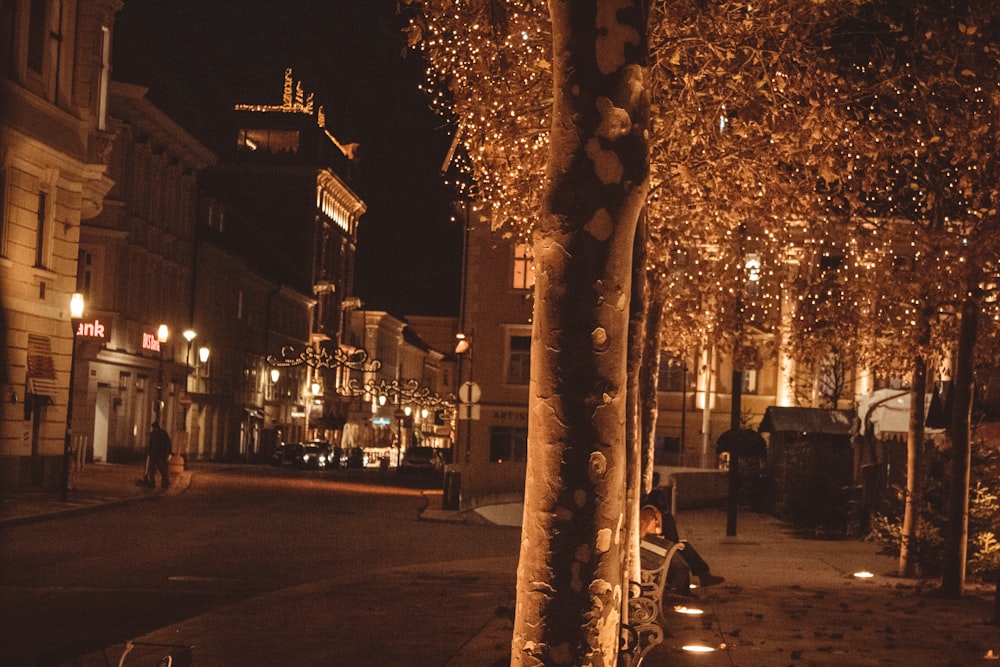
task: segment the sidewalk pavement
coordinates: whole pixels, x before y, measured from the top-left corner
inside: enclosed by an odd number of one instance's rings
[[[727,537],[724,509],[687,510],[678,515],[679,531],[726,581],[664,602],[669,617],[666,638],[644,660],[645,667],[712,665],[748,667],[877,666],[937,667],[1000,666],[1000,629],[994,617],[994,585],[969,585],[962,600],[945,600],[934,593],[936,582],[894,576],[895,560],[879,553],[877,545],[859,540],[820,540],[797,534],[771,516],[741,512],[735,537]],[[517,554],[499,558],[410,565],[376,573],[362,573],[275,592],[227,606],[134,639],[142,643],[193,646],[193,665],[308,665],[346,667],[494,667],[505,663],[512,632],[510,609]],[[47,516],[182,493],[192,479],[188,470],[165,492],[135,486],[142,468],[104,464],[89,466],[66,503],[59,503],[57,493],[4,495],[0,526],[43,519]],[[496,506],[469,513],[440,510],[440,494],[430,494],[421,520],[513,526],[520,525],[521,505]],[[675,607],[702,611],[700,615],[675,613]],[[696,646],[713,652],[693,654],[682,647]],[[858,572],[872,573],[870,578],[856,578]]]
[[[60,491],[56,489],[38,489],[34,487],[0,494],[0,527],[32,522],[66,514],[92,511],[119,504],[143,501],[182,493],[190,484],[192,473],[188,469],[177,475],[172,472],[170,489],[142,487],[135,483],[143,476],[144,466],[140,464],[113,464],[97,463],[85,465],[84,471],[72,473],[66,502],[59,500]]]

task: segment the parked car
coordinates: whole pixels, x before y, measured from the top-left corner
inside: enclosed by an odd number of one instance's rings
[[[272,456],[271,464],[280,466],[287,465],[295,467],[318,469],[323,469],[331,465],[332,451],[330,444],[325,441],[316,440],[302,443],[288,443],[280,445]]]
[[[301,464],[303,444],[299,443],[281,443],[276,449],[271,458],[271,464],[276,466],[293,465]]]
[[[312,469],[324,469],[332,465],[332,451],[329,443],[321,441],[312,441],[303,444],[303,449],[301,457],[301,463],[302,467]]]
[[[348,468],[365,468],[368,464],[368,457],[365,451],[359,447],[354,447],[349,450],[346,464]]]
[[[438,448],[421,446],[408,448],[404,453],[400,466],[400,473],[440,474],[444,472],[445,458]]]
[[[327,457],[327,467],[337,469],[348,467],[348,456],[344,449],[339,446],[333,446]]]

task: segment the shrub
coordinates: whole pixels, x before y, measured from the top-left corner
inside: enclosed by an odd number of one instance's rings
[[[973,443],[973,454],[969,508],[967,578],[974,580],[992,580],[1000,566],[1000,510],[996,490],[1000,485],[1000,454],[979,441]],[[941,572],[943,557],[943,547],[948,521],[948,490],[950,486],[950,452],[940,450],[929,443],[925,450],[925,462],[923,478],[923,501],[918,509],[918,536],[911,546],[911,553],[920,575],[937,577]],[[900,551],[903,509],[905,490],[896,489],[891,492],[883,505],[885,512],[874,514],[871,524],[871,537],[885,546],[887,552],[898,556]]]

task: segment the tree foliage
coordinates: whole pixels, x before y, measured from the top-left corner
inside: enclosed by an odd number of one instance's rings
[[[1000,230],[998,224],[1000,85],[1000,20],[991,0],[652,0],[648,23],[651,98],[647,270],[651,297],[663,305],[662,325],[648,334],[662,340],[661,347],[685,355],[710,345],[738,352],[745,340],[779,346],[812,374],[836,379],[832,403],[850,390],[844,368],[856,368],[884,377],[909,378],[917,367],[947,377],[957,347],[960,309],[971,304],[979,311],[973,361],[979,370],[1000,359]],[[458,179],[502,233],[528,241],[537,228],[545,198],[543,177],[551,138],[553,64],[548,6],[541,0],[411,0],[409,39],[428,62],[425,90],[456,136],[452,165],[460,166]],[[748,259],[760,270],[751,281]]]

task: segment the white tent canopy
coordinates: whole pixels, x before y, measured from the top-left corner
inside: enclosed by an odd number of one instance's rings
[[[871,422],[874,435],[878,437],[893,434],[906,434],[909,429],[910,396],[909,390],[891,389],[881,389],[867,395],[861,395],[856,398],[860,423],[860,431],[863,435],[867,427],[867,422]],[[931,404],[932,394],[927,394],[924,401],[925,419]],[[928,428],[925,430],[929,434],[942,433],[943,429]]]

